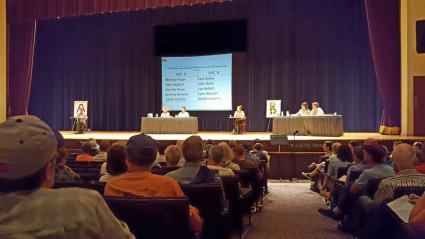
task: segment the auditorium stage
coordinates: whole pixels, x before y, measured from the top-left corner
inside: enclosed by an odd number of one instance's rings
[[[295,141],[320,141],[329,140],[338,141],[361,140],[372,138],[382,141],[406,140],[411,141],[415,140],[424,141],[425,137],[390,135],[383,135],[373,132],[347,132],[342,135],[344,136],[336,137],[306,136],[295,136]],[[89,138],[94,138],[97,140],[110,140],[114,141],[121,140],[127,140],[132,136],[141,133],[136,131],[130,132],[93,131],[83,134],[75,134],[75,132],[69,131],[61,131],[61,132],[66,140],[85,140]],[[235,135],[229,132],[199,132],[198,135],[205,140],[209,139],[221,141],[235,140],[240,141],[252,141],[256,139],[263,141],[270,141],[271,132],[250,132],[240,135]],[[149,134],[150,136],[159,141],[166,141],[183,140],[190,136],[189,134]],[[294,140],[294,135],[288,136],[289,141]]]

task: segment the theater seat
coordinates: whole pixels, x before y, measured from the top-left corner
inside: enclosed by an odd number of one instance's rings
[[[190,204],[194,206],[199,209],[204,224],[202,229],[201,238],[222,238],[224,239],[229,237],[230,231],[229,225],[228,204],[224,197],[223,189],[221,184],[180,184],[181,188],[185,195],[189,198]]]
[[[146,239],[156,239],[160,238],[169,239],[181,239],[194,238],[189,228],[189,203],[188,199],[184,197],[176,198],[136,198],[114,197],[104,197],[109,207],[117,218],[127,223],[130,229],[137,238]]]
[[[233,226],[238,229],[241,234],[242,230],[243,222],[243,217],[244,213],[248,213],[250,216],[250,211],[249,197],[252,193],[252,190],[244,190],[242,194],[240,188],[239,177],[236,175],[232,176],[225,176],[221,177],[223,187],[226,199],[229,200],[229,215]]]

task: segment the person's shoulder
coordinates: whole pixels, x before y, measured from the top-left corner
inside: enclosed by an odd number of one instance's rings
[[[62,203],[66,205],[66,206],[79,205],[81,204],[94,206],[100,200],[102,200],[102,196],[98,192],[94,190],[74,187],[68,187],[70,188],[48,189],[46,190],[44,195],[50,199],[52,203]]]

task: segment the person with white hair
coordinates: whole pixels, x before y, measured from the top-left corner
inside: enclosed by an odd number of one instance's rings
[[[312,108],[309,114],[311,116],[320,116],[325,115],[324,111],[323,110],[320,106],[318,102],[313,102],[312,104]]]
[[[404,143],[396,145],[392,153],[392,159],[394,163],[394,170],[396,174],[394,177],[390,177],[382,180],[377,191],[374,196],[374,201],[378,203],[384,202],[388,199],[392,199],[394,191],[397,187],[425,187],[425,174],[418,173],[415,168],[416,154],[415,149],[411,145]]]

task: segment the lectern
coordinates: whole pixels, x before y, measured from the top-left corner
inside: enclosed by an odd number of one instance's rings
[[[246,117],[230,117],[228,118],[233,119],[234,123],[233,134],[242,134],[246,132]]]

